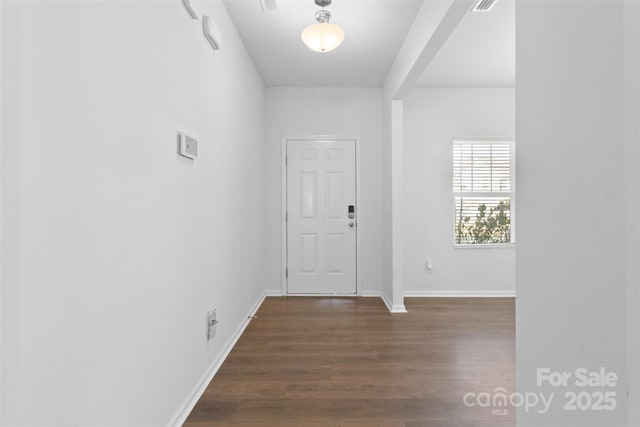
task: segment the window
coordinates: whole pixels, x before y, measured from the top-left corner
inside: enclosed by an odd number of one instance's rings
[[[454,245],[502,245],[514,242],[513,226],[515,217],[514,154],[514,143],[507,141],[457,141],[453,142],[453,188],[455,201],[454,236]]]

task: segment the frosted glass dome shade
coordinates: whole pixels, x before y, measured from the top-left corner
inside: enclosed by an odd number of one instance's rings
[[[312,50],[323,53],[331,51],[338,47],[343,41],[345,36],[344,31],[338,26],[325,21],[317,24],[311,25],[302,32],[301,37],[304,43]]]

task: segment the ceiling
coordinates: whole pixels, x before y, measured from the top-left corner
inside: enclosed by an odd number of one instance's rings
[[[499,0],[490,12],[480,13],[468,12],[434,58],[418,81],[417,86],[453,87],[515,87],[515,0]]]
[[[259,0],[223,0],[266,86],[382,86],[398,51],[420,7],[422,0],[335,0],[328,8],[333,14],[332,22],[342,27],[346,35],[343,44],[334,51],[322,54],[309,50],[299,38],[303,29],[315,22],[313,15],[320,8],[311,0],[279,0],[277,9],[263,11]],[[511,87],[515,85],[515,6],[513,0],[499,0],[490,13],[468,13],[446,42],[418,81],[417,86],[447,86]]]
[[[346,34],[344,42],[338,49],[324,54],[313,52],[305,46],[300,37],[301,33],[307,26],[315,23],[314,14],[320,8],[311,0],[280,0],[278,9],[263,11],[259,0],[225,0],[226,6],[243,40],[267,86],[382,86],[393,61],[423,0],[336,0],[327,8],[333,15],[331,22],[342,27]]]

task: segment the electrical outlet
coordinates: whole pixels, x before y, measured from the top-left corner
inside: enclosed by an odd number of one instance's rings
[[[207,340],[211,340],[215,337],[217,324],[218,323],[216,310],[215,309],[211,311],[210,310],[207,314],[206,323],[206,334]]]

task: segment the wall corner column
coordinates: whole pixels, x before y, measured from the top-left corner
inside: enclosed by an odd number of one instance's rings
[[[391,313],[406,313],[404,302],[404,155],[403,135],[404,131],[403,100],[392,99],[390,108],[391,164],[391,221],[392,243],[392,280]]]

